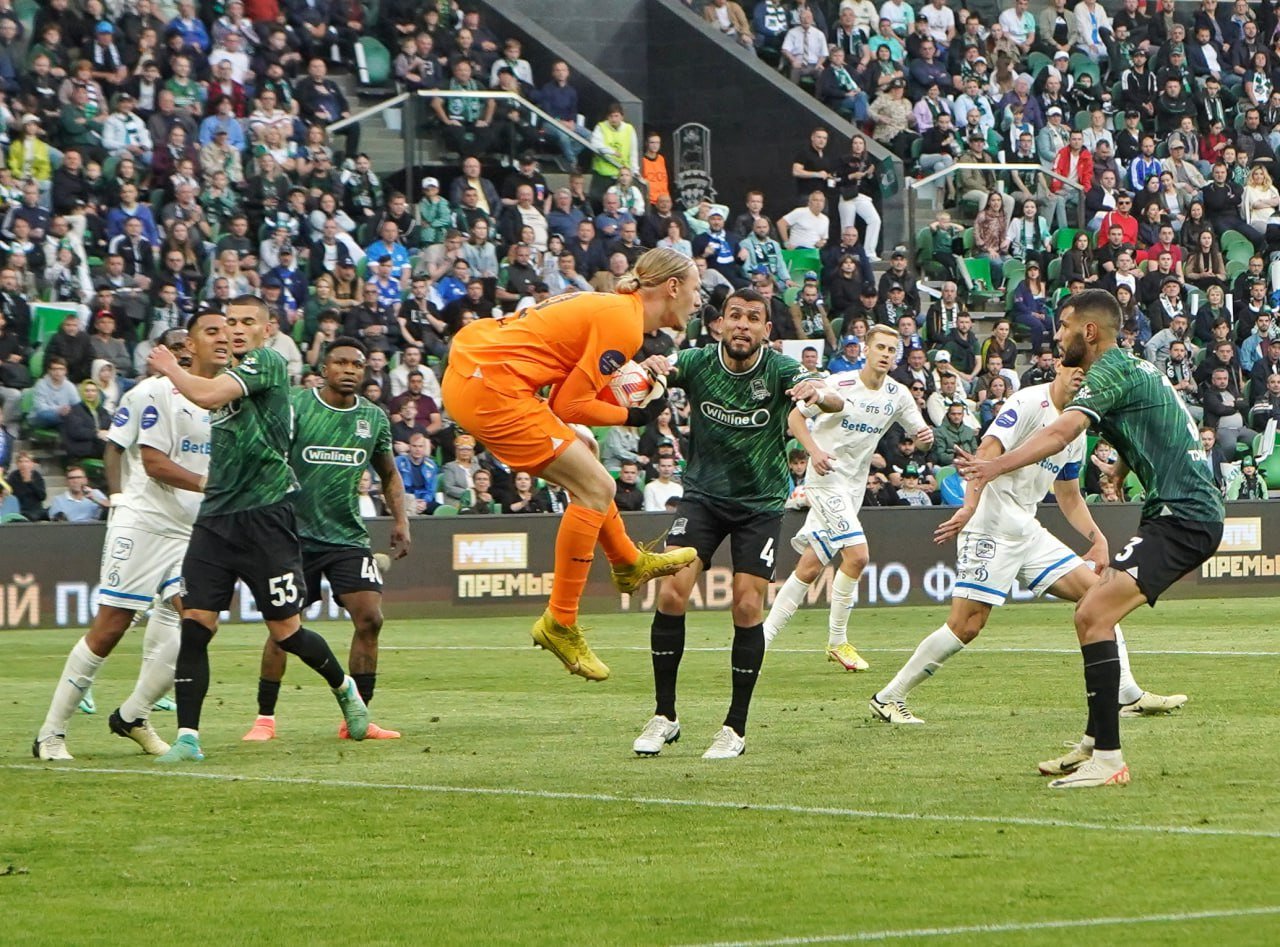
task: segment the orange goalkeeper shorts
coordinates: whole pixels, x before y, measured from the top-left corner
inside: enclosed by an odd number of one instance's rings
[[[529,393],[508,392],[484,377],[467,377],[458,372],[447,370],[442,383],[442,397],[449,413],[456,423],[511,469],[537,474],[565,451],[577,439],[574,431],[554,413],[546,402]]]

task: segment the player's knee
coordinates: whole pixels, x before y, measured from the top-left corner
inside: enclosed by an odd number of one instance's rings
[[[383,625],[383,617],[378,610],[370,614],[357,616],[353,621],[356,637],[368,641],[376,641]]]
[[[800,581],[809,584],[816,580],[821,573],[823,567],[822,563],[815,558],[811,560],[807,557],[802,557],[795,569],[795,574]]]
[[[867,546],[862,545],[846,548],[841,551],[841,568],[845,573],[854,577],[859,577],[870,561]]]
[[[611,475],[603,467],[599,467],[583,477],[581,485],[574,493],[574,499],[585,507],[603,512],[608,509],[609,505],[613,500],[616,490],[616,485]]]
[[[687,597],[680,592],[672,581],[663,581],[659,587],[656,599],[656,606],[658,610],[667,615],[684,615],[687,609]]]
[[[763,621],[763,602],[757,598],[750,601],[734,602],[731,611],[733,624],[737,627],[747,628],[759,624]]]
[[[956,638],[966,645],[973,641],[985,627],[987,615],[982,613],[975,613],[965,616],[957,622],[949,625]]]

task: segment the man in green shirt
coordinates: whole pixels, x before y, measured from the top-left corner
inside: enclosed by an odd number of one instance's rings
[[[763,606],[774,568],[785,503],[791,489],[786,447],[793,397],[800,398],[806,373],[801,364],[772,350],[768,342],[771,327],[765,298],[754,289],[739,289],[725,299],[720,342],[681,351],[667,384],[684,389],[691,408],[690,460],[682,478],[683,490],[668,537],[668,545],[695,547],[699,558],[661,583],[650,634],[656,699],[655,713],[632,746],[637,755],[656,755],[681,736],[675,705],[677,676],[685,644],[685,613],[698,577],[727,538],[733,559],[733,640],[731,652],[732,694],[729,711],[704,759],[726,759],[743,755],[749,704],[765,652]],[[817,401],[822,393],[812,389],[803,397]]]
[[[365,738],[369,715],[357,687],[321,636],[301,625],[305,581],[292,497],[299,487],[289,464],[292,424],[287,362],[275,350],[264,347],[268,308],[260,298],[244,294],[230,301],[224,315],[209,311],[193,317],[188,330],[195,333],[203,320],[224,319],[234,366],[207,380],[184,371],[167,348],[157,345],[147,358],[150,370],[166,376],[187,399],[211,412],[212,436],[211,458],[202,501],[183,566],[184,587],[181,644],[174,675],[179,732],[169,752],[156,759],[162,763],[203,760],[198,735],[200,712],[209,687],[208,646],[217,630],[219,613],[230,605],[239,579],[248,586],[272,638],[283,650],[295,654],[325,678],[338,701],[353,739]]]
[[[1092,425],[1121,455],[1111,475],[1121,483],[1132,469],[1147,490],[1139,529],[1075,607],[1075,625],[1084,660],[1089,719],[1085,739],[1060,758],[1040,764],[1042,774],[1061,776],[1049,784],[1052,789],[1125,785],[1131,778],[1121,753],[1119,735],[1119,661],[1114,626],[1144,602],[1151,605],[1178,579],[1199,567],[1215,552],[1221,540],[1225,510],[1198,437],[1197,426],[1164,373],[1117,346],[1122,317],[1116,298],[1104,290],[1084,290],[1064,300],[1057,337],[1064,367],[1083,367],[1087,372],[1083,386],[1057,420],[1014,450],[990,461],[958,453],[957,468],[976,485],[1056,454]]]
[[[391,559],[371,553],[369,535],[359,509],[359,483],[371,465],[379,478],[388,513],[395,519],[390,542],[399,559],[408,553],[410,542],[402,479],[394,464],[390,424],[384,411],[356,393],[364,379],[368,351],[362,342],[350,337],[338,337],[329,344],[323,364],[324,386],[317,388],[294,388],[290,396],[295,420],[290,462],[301,486],[295,504],[302,548],[307,604],[320,600],[322,579],[328,579],[332,595],[350,615],[355,628],[349,660],[350,673],[366,705],[371,701],[376,681],[378,638],[382,625],[382,572]],[[258,693],[259,715],[244,741],[266,741],[275,737],[275,708],[288,654],[269,637],[263,651]],[[399,732],[368,724],[366,739],[396,739]],[[339,738],[350,738],[345,722],[339,729]]]

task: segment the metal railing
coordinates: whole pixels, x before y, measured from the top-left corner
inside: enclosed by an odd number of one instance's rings
[[[555,129],[556,134],[565,136],[616,168],[622,168],[622,163],[611,155],[603,152],[594,145],[590,137],[581,135],[574,129],[568,128],[553,116],[521,95],[495,90],[460,90],[435,89],[399,93],[390,98],[327,125],[326,130],[330,133],[361,123],[390,109],[400,107],[403,111],[401,124],[405,154],[406,195],[416,193],[412,180],[416,156],[418,108],[420,99],[455,98],[488,99],[516,101],[523,108],[538,118],[539,122]]]
[[[961,161],[938,170],[920,179],[907,179],[908,238],[913,255],[917,248],[915,244],[917,229],[917,206],[919,190],[951,175],[964,171],[973,170],[985,172],[1014,171],[1043,174],[1060,182],[1064,185],[1082,193],[1086,190],[1078,183],[1038,164],[999,162],[967,162]],[[1080,230],[1084,228],[1084,201],[1077,201],[1077,223]],[[1003,197],[1012,197],[1006,193],[1001,192]]]

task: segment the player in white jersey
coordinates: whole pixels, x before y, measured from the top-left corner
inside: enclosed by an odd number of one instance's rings
[[[872,715],[891,724],[923,724],[905,704],[906,696],[916,686],[934,675],[943,663],[970,643],[984,627],[994,606],[1003,605],[1016,579],[1036,597],[1048,593],[1075,603],[1099,580],[1092,567],[1104,567],[1109,560],[1106,539],[1095,523],[1080,491],[1079,474],[1086,457],[1086,439],[1083,433],[1059,453],[999,477],[980,489],[968,488],[963,506],[935,532],[935,541],[941,544],[958,535],[957,569],[950,614],[943,625],[924,639],[890,683],[870,698]],[[1022,389],[1010,397],[984,437],[976,456],[983,459],[999,457],[1054,422],[1083,382],[1081,370],[1060,368],[1053,382]],[[1161,696],[1144,692],[1133,679],[1119,626],[1115,631],[1120,653],[1122,713],[1127,716],[1166,713],[1186,703],[1186,695]],[[1047,531],[1036,519],[1037,505],[1051,489],[1067,522],[1092,544],[1081,558]],[[1045,775],[1069,773],[1088,757],[1076,748],[1060,759],[1040,764]],[[1092,734],[1085,733],[1087,749],[1092,750]]]
[[[181,594],[181,564],[199,505],[210,454],[209,416],[177,392],[166,378],[146,378],[124,395],[108,434],[108,475],[113,495],[101,565],[98,609],[87,633],[70,652],[46,716],[33,744],[33,755],[42,760],[71,760],[65,741],[66,727],[83,693],[90,687],[101,666],[140,612],[152,609],[143,639],[143,665],[133,693],[109,718],[111,731],[138,743],[147,754],[161,755],[169,749],[147,720],[153,704],[171,688],[180,635],[176,597]],[[170,331],[164,344],[190,357],[192,372],[210,378],[228,362],[229,344],[219,320],[207,320],[195,337],[187,338],[185,330]]]
[[[839,562],[832,582],[827,657],[852,672],[869,668],[847,639],[847,626],[858,579],[869,560],[867,540],[858,518],[865,492],[872,457],[882,436],[896,421],[914,435],[917,444],[928,447],[934,437],[907,388],[886,376],[895,361],[898,333],[886,326],[875,326],[866,335],[867,363],[860,371],[834,374],[820,384],[837,398],[791,412],[790,430],[811,457],[804,485],[809,511],[804,525],[791,541],[801,559],[780,590],[764,624],[766,647],[788,623],[827,563],[838,556]],[[805,420],[812,417],[812,430]]]

